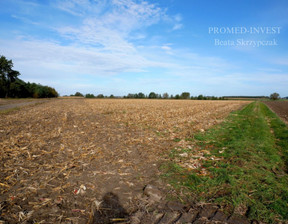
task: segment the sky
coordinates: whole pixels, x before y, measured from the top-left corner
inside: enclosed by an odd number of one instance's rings
[[[276,91],[282,97],[288,96],[288,0],[136,0],[0,0],[0,54],[13,61],[15,70],[20,71],[22,80],[52,86],[62,95],[69,95],[75,92],[121,96],[141,92],[148,94],[152,91],[161,94],[166,92],[174,95],[189,91],[193,97],[202,94],[208,96],[268,96]]]

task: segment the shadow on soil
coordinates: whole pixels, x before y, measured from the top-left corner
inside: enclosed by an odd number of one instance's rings
[[[98,208],[95,209],[94,214],[93,220],[92,224],[99,224],[118,223],[124,223],[128,221],[129,216],[125,209],[120,205],[119,199],[117,195],[111,192],[108,192],[103,196],[102,201]]]
[[[211,204],[201,204],[185,205],[179,202],[173,201],[167,201],[160,190],[156,187],[148,184],[143,190],[142,200],[138,209],[134,213],[130,214],[124,209],[120,203],[117,195],[111,192],[107,193],[103,196],[102,201],[97,202],[96,208],[94,208],[93,217],[90,223],[97,224],[116,224],[114,223],[123,224],[182,224],[186,223],[201,224],[255,224],[259,222],[255,221],[249,221],[245,216],[241,216],[234,214],[226,214],[219,206]]]

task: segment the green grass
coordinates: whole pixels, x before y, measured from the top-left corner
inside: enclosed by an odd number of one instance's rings
[[[191,156],[195,151],[208,150],[212,153],[204,156],[206,159],[202,160],[202,166],[197,169],[192,170],[188,170],[178,165],[179,159],[177,161],[177,151],[173,150],[171,153],[172,162],[163,166],[164,176],[179,192],[185,190],[186,194],[181,197],[188,197],[192,200],[210,202],[216,203],[221,205],[231,212],[236,212],[244,214],[249,218],[263,221],[269,223],[274,223],[280,220],[288,220],[288,128],[267,106],[260,102],[253,102],[240,111],[234,112],[220,125],[204,133],[199,133],[194,136],[194,139],[189,139],[195,143],[194,149],[184,149],[178,152],[189,151]],[[207,171],[203,176],[203,170]],[[189,162],[190,158],[186,158]],[[183,163],[184,158],[181,158]]]

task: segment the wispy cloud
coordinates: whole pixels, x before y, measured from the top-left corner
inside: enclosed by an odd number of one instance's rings
[[[55,7],[68,13],[75,16],[84,16],[90,13],[98,13],[103,10],[107,1],[106,0],[96,1],[90,2],[92,1],[86,0],[57,0],[52,3],[54,7]]]
[[[12,18],[20,20],[25,23],[27,23],[35,25],[39,25],[41,23],[37,22],[36,22],[26,17],[22,16],[14,15],[15,14],[11,15]]]
[[[165,13],[161,8],[157,7],[153,4],[149,4],[146,2],[136,3],[130,0],[113,0],[108,12],[102,4],[101,6],[95,5],[94,7],[98,8],[98,13],[88,13],[83,17],[81,26],[74,27],[70,25],[69,26],[57,28],[58,31],[63,37],[73,39],[81,43],[88,44],[101,47],[105,50],[122,50],[120,49],[132,50],[132,44],[128,42],[129,36],[133,35],[133,32],[156,23],[158,22]],[[61,1],[61,9],[65,10],[68,9],[72,14],[78,13],[79,9],[75,6],[80,2],[75,0],[71,3],[67,3],[65,9]],[[85,1],[82,6],[86,4],[88,8],[92,7],[90,2]]]
[[[144,56],[138,51],[136,46],[131,41],[131,36],[140,36],[145,39],[145,34],[140,34],[142,29],[157,23],[164,18],[168,17],[165,10],[153,4],[143,1],[137,2],[130,0],[96,1],[82,0],[63,0],[52,3],[53,7],[66,12],[71,15],[76,17],[79,22],[77,26],[69,23],[65,26],[56,24],[52,24],[47,28],[58,32],[61,38],[58,37],[54,40],[34,38],[29,35],[19,35],[17,40],[2,40],[3,49],[8,55],[12,55],[18,61],[32,62],[41,59],[40,63],[43,68],[60,70],[68,72],[73,71],[82,74],[92,74],[100,76],[113,75],[125,72],[143,72],[147,67],[160,66],[164,64],[155,62]],[[13,15],[22,20],[26,20],[25,16],[21,16]],[[68,44],[63,40],[68,40]],[[177,16],[176,21],[180,20]],[[38,5],[33,6],[38,8]]]
[[[118,53],[102,53],[92,48],[88,48],[73,46],[62,46],[55,42],[31,40],[0,40],[0,44],[4,47],[1,49],[8,54],[13,56],[17,62],[25,64],[29,60],[29,64],[36,63],[35,66],[41,66],[41,67],[49,70],[54,69],[64,72],[71,72],[80,74],[102,75],[114,75],[123,72],[139,72],[147,66],[149,66],[149,62],[140,55],[127,53],[126,55]]]
[[[179,14],[176,15],[172,18],[174,18],[173,22],[175,23],[173,27],[173,30],[178,30],[183,28],[182,20],[182,16]]]

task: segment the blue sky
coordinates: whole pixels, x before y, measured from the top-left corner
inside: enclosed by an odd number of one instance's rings
[[[0,0],[0,54],[14,61],[14,69],[20,71],[22,80],[53,86],[61,95],[69,95],[79,91],[83,93],[124,95],[141,92],[148,94],[152,91],[159,93],[179,94],[186,91],[196,96],[200,94],[220,96],[227,95],[269,95],[276,91],[283,97],[288,95],[288,0],[282,0],[178,0],[8,0]]]

